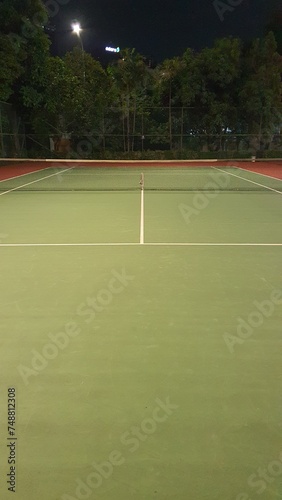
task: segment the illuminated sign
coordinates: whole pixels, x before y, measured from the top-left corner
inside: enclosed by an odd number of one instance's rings
[[[117,53],[120,52],[120,48],[119,47],[115,48],[110,47],[106,47],[105,50],[109,52]]]

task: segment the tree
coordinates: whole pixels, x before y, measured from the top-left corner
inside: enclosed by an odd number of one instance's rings
[[[223,145],[223,139],[226,134],[236,129],[236,95],[238,83],[241,75],[241,42],[237,39],[229,38],[225,38],[216,41],[214,47],[205,49],[198,55],[196,64],[198,73],[201,84],[195,100],[195,106],[197,110],[197,132],[207,136],[203,147],[210,149],[222,149]]]
[[[270,20],[265,30],[265,34],[270,33],[268,32],[273,32],[277,45],[277,49],[278,53],[282,56],[282,8],[280,7],[281,8],[275,10],[272,15]]]
[[[13,85],[23,72],[22,62],[24,61],[24,53],[19,54],[16,49],[14,40],[9,36],[4,34],[0,34],[0,101],[7,101],[13,93]]]
[[[168,59],[164,60],[162,64],[157,68],[158,74],[158,78],[160,98],[163,104],[168,104],[168,130],[169,144],[171,151],[173,148],[173,137],[172,128],[173,126],[172,109],[173,104],[176,104],[177,99],[179,94],[178,94],[177,90],[179,86],[179,77],[183,62],[180,57],[175,57],[172,59]]]
[[[236,108],[235,104],[236,90],[240,78],[241,64],[241,42],[237,39],[228,38],[216,41],[214,47],[203,49],[200,53],[196,54],[190,49],[185,50],[183,56],[164,61],[158,68],[160,96],[160,103],[168,105],[169,114],[168,125],[169,144],[172,150],[173,144],[174,129],[180,128],[180,142],[177,146],[182,150],[184,134],[191,139],[195,135],[206,136],[203,143],[203,148],[222,148],[222,136],[229,130],[236,127]],[[181,117],[172,110],[177,106],[181,111]],[[219,140],[209,139],[209,136],[219,136]]]
[[[196,97],[199,93],[201,86],[201,77],[197,63],[197,59],[196,55],[192,49],[186,49],[179,62],[175,76],[174,95],[174,104],[181,107],[181,115],[178,119],[178,123],[180,120],[180,142],[179,146],[181,151],[183,150],[184,135],[190,139],[196,117],[197,117],[197,110],[195,109]],[[175,116],[173,121],[176,121]]]
[[[117,63],[112,65],[107,69],[112,82],[118,105],[122,110],[123,133],[124,139],[124,151],[130,152],[134,150],[134,138],[136,130],[136,123],[137,115],[143,112],[144,103],[147,96],[147,86],[150,79],[150,73],[145,63],[145,58],[133,49],[128,49],[121,50],[121,56]]]
[[[45,58],[48,54],[49,44],[48,38],[44,32],[42,26],[47,19],[47,14],[44,6],[41,0],[3,0],[0,5],[0,38],[1,42],[0,57],[1,64],[0,69],[0,98],[3,100],[11,99],[11,101],[24,106],[34,104],[38,98],[38,89],[44,69]]]
[[[276,50],[277,46],[273,33],[269,32],[263,39],[256,39],[246,51],[244,61],[243,74],[239,96],[239,109],[243,131],[254,136],[252,145],[254,150],[261,149],[268,147],[277,128],[281,123],[281,82],[282,60]]]
[[[89,138],[85,147],[85,151],[81,150],[80,154],[91,155],[95,142],[93,138],[96,129],[100,129],[104,114],[104,110],[107,100],[108,81],[107,76],[100,63],[94,60],[91,55],[83,52],[78,48],[74,48],[72,52],[66,54],[64,58],[54,57],[49,57],[46,62],[46,69],[42,94],[42,100],[33,111],[33,125],[36,132],[45,135],[53,135],[59,138],[71,138],[74,144],[86,137]]]

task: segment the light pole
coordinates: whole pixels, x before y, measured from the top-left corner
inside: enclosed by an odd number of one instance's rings
[[[73,23],[72,26],[73,33],[77,35],[80,42],[82,54],[83,62],[83,74],[84,84],[85,82],[85,56],[83,42],[81,36],[82,29],[79,23]]]

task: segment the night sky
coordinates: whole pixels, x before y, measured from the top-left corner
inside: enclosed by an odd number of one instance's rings
[[[143,55],[153,58],[156,62],[160,62],[164,59],[182,54],[187,47],[199,50],[207,46],[212,46],[215,39],[232,35],[247,40],[263,35],[265,28],[274,12],[281,4],[281,0],[234,0],[220,0],[222,4],[237,3],[238,5],[223,13],[223,20],[220,19],[214,5],[215,0],[57,0],[65,5],[59,5],[59,12],[51,16],[49,23],[57,29],[51,36],[53,42],[52,52],[61,56],[67,51],[72,49],[77,43],[76,37],[70,30],[71,23],[75,20],[79,21],[84,29],[82,36],[85,50],[100,59],[104,53],[104,47],[108,45],[134,48]]]

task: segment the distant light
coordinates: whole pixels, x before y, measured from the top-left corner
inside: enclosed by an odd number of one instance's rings
[[[73,32],[79,36],[82,30],[80,24],[78,23],[74,23],[72,26]]]
[[[109,52],[118,53],[120,52],[120,47],[115,48],[111,47],[106,47],[105,50]]]

